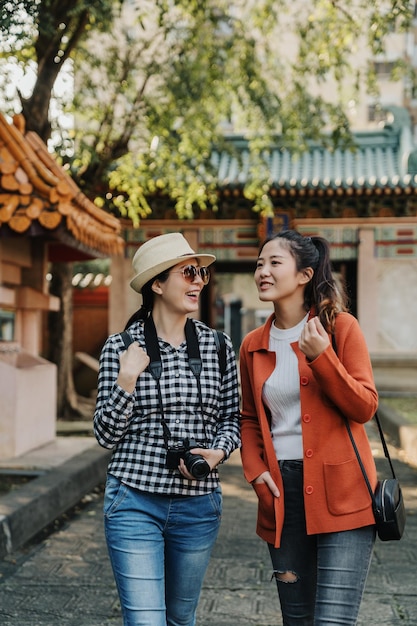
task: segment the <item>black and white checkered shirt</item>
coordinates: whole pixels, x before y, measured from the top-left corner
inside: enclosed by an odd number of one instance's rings
[[[171,495],[203,495],[215,489],[219,481],[217,470],[213,470],[205,480],[189,480],[183,477],[178,470],[168,470],[165,466],[166,456],[156,382],[147,370],[138,377],[135,391],[131,394],[122,389],[116,382],[119,371],[119,355],[125,348],[120,334],[114,334],[108,338],[101,353],[98,383],[98,394],[94,420],[94,431],[100,446],[114,450],[107,470],[126,484],[143,491]],[[201,385],[203,405],[203,416],[201,411],[196,380],[188,364],[186,341],[177,349],[159,338],[159,346],[163,370],[160,381],[165,419],[171,432],[170,447],[180,445],[186,436],[207,447],[224,450],[225,458],[240,445],[239,424],[239,398],[236,361],[230,338],[226,334],[227,358],[226,370],[222,380],[216,346],[212,330],[200,321],[194,321],[202,360]],[[129,329],[131,336],[145,349],[143,322],[136,322]]]

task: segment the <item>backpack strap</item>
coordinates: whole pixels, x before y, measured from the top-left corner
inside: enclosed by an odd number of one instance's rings
[[[165,419],[160,384],[160,379],[162,372],[162,365],[156,331],[152,317],[146,319],[144,326],[145,343],[150,360],[148,370],[156,382],[161,415],[161,423],[163,431],[164,443],[167,450],[171,433]],[[185,331],[187,343],[187,348],[189,364],[197,382],[200,404],[202,407],[202,397],[200,379],[200,375],[202,366],[196,331],[194,323],[189,319],[186,324]],[[222,379],[226,369],[226,344],[223,332],[212,329],[217,349],[220,370]],[[126,350],[135,341],[127,330],[120,333],[122,339]],[[205,426],[203,421],[204,431]]]
[[[150,362],[147,369],[158,383],[162,373],[162,365],[156,329],[152,317],[150,316],[144,321],[144,335],[146,350],[150,359]]]
[[[226,354],[226,344],[224,334],[223,332],[218,330],[212,329],[216,345],[217,353],[218,353],[219,365],[222,379],[224,375],[226,370],[226,361],[227,363]]]
[[[127,350],[129,346],[133,343],[134,343],[134,340],[128,331],[124,331],[120,333],[120,335],[122,339],[126,350]]]
[[[199,347],[197,334],[195,325],[190,318],[188,318],[185,325],[185,334],[187,346],[187,351],[189,366],[197,380],[199,386],[199,379],[202,369],[202,364]]]
[[[212,329],[213,335],[215,340],[217,352],[218,353],[219,365],[222,379],[225,373],[227,361],[226,345],[224,333],[215,329]],[[128,331],[124,331],[120,333],[126,350],[134,341],[134,340]],[[160,377],[160,359],[157,355],[151,354],[151,363],[156,362],[156,371],[151,371],[154,377],[158,378],[158,373]],[[148,341],[147,344],[153,346],[155,342]]]

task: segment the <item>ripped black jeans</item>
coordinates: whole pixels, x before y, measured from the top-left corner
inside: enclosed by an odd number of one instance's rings
[[[303,461],[280,461],[285,496],[285,517],[281,545],[278,549],[269,544],[269,548],[279,595],[284,626],[315,626],[334,625],[352,626],[356,624],[361,601],[371,560],[375,538],[375,527],[371,526],[348,531],[307,536],[306,531],[303,495]]]

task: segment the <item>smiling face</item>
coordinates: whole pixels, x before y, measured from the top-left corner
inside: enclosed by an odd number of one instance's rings
[[[152,288],[156,294],[160,295],[162,302],[173,312],[181,314],[189,314],[198,311],[200,294],[205,284],[200,274],[197,260],[188,260],[178,264],[169,270],[167,279],[163,281],[155,280]],[[191,266],[196,267],[195,275],[187,269]]]
[[[260,300],[267,302],[282,303],[286,301],[302,301],[305,286],[309,281],[311,277],[311,268],[301,270],[297,270],[296,261],[289,248],[282,239],[273,239],[265,244],[260,253],[254,275],[255,282],[257,287]]]

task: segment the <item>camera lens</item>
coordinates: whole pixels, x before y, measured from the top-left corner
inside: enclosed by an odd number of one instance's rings
[[[206,460],[200,455],[196,454],[186,451],[183,458],[186,466],[188,470],[196,480],[201,480],[207,477],[210,472],[210,467]]]

